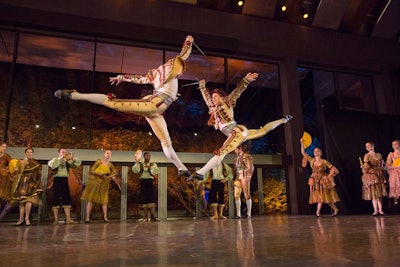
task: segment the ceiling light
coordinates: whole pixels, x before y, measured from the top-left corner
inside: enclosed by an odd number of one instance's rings
[[[281,8],[281,9],[284,13],[287,9],[287,8],[284,4]]]
[[[238,1],[237,4],[239,6],[243,6],[244,2],[245,1]]]

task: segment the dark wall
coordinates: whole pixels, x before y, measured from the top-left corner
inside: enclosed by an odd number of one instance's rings
[[[123,38],[136,41],[176,47],[181,42],[183,35],[190,34],[195,35],[196,41],[207,53],[228,53],[232,56],[249,57],[260,59],[295,59],[301,63],[353,69],[357,70],[378,71],[400,66],[400,51],[396,42],[348,34],[344,34],[329,30],[296,25],[249,16],[227,13],[164,1],[149,1],[141,0],[119,1],[93,0],[70,1],[48,0],[2,0],[0,6],[0,24],[21,27],[36,27],[53,30],[95,35],[99,37]]]

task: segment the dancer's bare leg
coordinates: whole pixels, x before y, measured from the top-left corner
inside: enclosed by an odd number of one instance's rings
[[[94,204],[90,201],[87,202],[86,211],[86,216],[85,221],[87,224],[90,220],[90,217],[93,205]]]
[[[322,202],[318,202],[317,207],[316,216],[319,217],[321,216],[320,212],[323,204]]]
[[[374,210],[374,213],[371,215],[375,216],[379,214],[378,211],[379,207],[378,209],[378,199],[373,199],[372,202]]]
[[[19,203],[19,219],[16,224],[17,225],[22,225],[24,221],[25,209],[25,203],[21,203],[20,205]]]
[[[32,202],[27,202],[25,205],[25,223],[28,227],[30,224],[30,215],[32,207]]]
[[[109,204],[106,203],[102,204],[103,218],[104,222],[109,222],[108,215],[108,205]]]

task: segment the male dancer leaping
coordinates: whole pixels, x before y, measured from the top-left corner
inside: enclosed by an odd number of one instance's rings
[[[68,99],[80,101],[87,101],[96,104],[105,106],[118,111],[144,116],[161,143],[162,148],[165,155],[178,169],[178,175],[188,177],[190,173],[187,168],[178,157],[173,147],[165,119],[162,115],[177,98],[178,88],[178,81],[177,76],[183,73],[185,67],[185,63],[191,52],[194,39],[189,35],[185,40],[181,51],[179,55],[170,59],[164,64],[156,68],[151,70],[145,75],[119,75],[115,77],[110,77],[110,83],[117,85],[123,82],[129,82],[139,84],[152,84],[154,88],[153,94],[145,96],[141,99],[118,99],[111,95],[92,93],[87,94],[79,93],[75,90],[59,90],[54,93],[55,97],[62,99]]]
[[[187,181],[193,180],[195,177],[199,180],[204,180],[204,174],[214,167],[218,166],[226,155],[235,150],[238,146],[246,141],[262,137],[275,128],[280,125],[286,123],[293,118],[291,115],[286,115],[282,118],[268,123],[259,129],[248,129],[244,126],[236,123],[234,116],[234,108],[237,100],[246,88],[250,82],[254,81],[258,77],[258,73],[247,73],[246,75],[233,91],[228,95],[221,89],[214,89],[210,94],[205,85],[205,81],[201,80],[199,83],[199,88],[205,102],[209,109],[210,119],[207,125],[214,125],[215,129],[219,129],[227,138],[223,145],[214,152],[214,157],[209,160],[202,168],[191,174]]]

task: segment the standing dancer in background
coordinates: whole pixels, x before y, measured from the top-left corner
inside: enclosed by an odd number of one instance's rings
[[[392,143],[393,152],[390,152],[387,158],[386,163],[386,167],[389,174],[389,198],[393,198],[394,204],[396,205],[398,204],[398,200],[400,197],[400,141],[395,139]]]
[[[87,200],[86,215],[85,223],[90,223],[90,217],[93,205],[93,203],[97,203],[101,205],[103,213],[103,222],[109,222],[108,215],[109,189],[111,180],[115,180],[117,174],[118,174],[114,166],[110,161],[112,154],[111,150],[105,150],[104,154],[102,159],[97,159],[95,163],[91,166],[88,179],[85,188],[82,193],[81,200]]]
[[[225,185],[227,181],[232,180],[233,176],[233,172],[231,167],[223,162],[216,167],[212,168],[209,172],[204,175],[211,178],[211,186],[209,194],[209,201],[211,208],[212,206],[213,215],[210,219],[227,219],[223,214],[224,209],[225,205]]]
[[[12,184],[10,175],[9,170],[9,164],[12,159],[10,155],[5,152],[7,147],[6,143],[2,141],[0,141],[0,208],[2,208],[2,212],[0,214],[0,221],[2,221],[6,215],[10,212],[13,207],[9,204],[9,202],[11,198],[11,190]]]
[[[241,219],[241,195],[243,191],[246,202],[247,212],[247,218],[251,218],[252,200],[250,190],[250,184],[251,180],[254,170],[253,160],[252,156],[248,152],[243,149],[243,144],[234,150],[236,155],[235,164],[236,175],[234,183],[234,195],[236,210],[236,217]]]
[[[11,197],[11,205],[15,206],[19,206],[19,219],[16,225],[19,226],[25,222],[26,227],[31,225],[30,221],[31,207],[39,204],[39,192],[41,192],[41,176],[40,178],[41,169],[40,171],[41,165],[33,158],[34,150],[31,148],[25,148],[25,158],[22,160],[13,159],[10,164],[10,172],[13,177],[13,181]]]
[[[54,224],[58,224],[58,220],[59,208],[62,207],[64,211],[66,224],[72,224],[77,223],[71,217],[71,202],[70,190],[68,182],[69,172],[69,168],[77,168],[81,165],[82,161],[64,148],[60,148],[58,151],[58,156],[48,161],[48,165],[54,173],[54,183],[53,187],[54,191],[54,199],[52,205],[52,210],[54,217]]]
[[[153,94],[145,96],[141,99],[118,99],[112,94],[107,95],[103,94],[91,93],[87,94],[79,93],[75,90],[58,90],[53,94],[60,99],[70,99],[76,101],[85,101],[104,106],[122,112],[144,116],[161,143],[162,148],[165,155],[178,169],[178,175],[188,177],[190,173],[187,168],[178,157],[173,147],[165,119],[163,114],[174,101],[177,100],[178,86],[178,75],[182,74],[185,68],[185,63],[191,52],[194,39],[189,35],[185,40],[181,51],[179,55],[169,60],[164,64],[156,68],[151,70],[145,75],[119,75],[115,77],[110,77],[110,84],[118,85],[122,82],[129,82],[139,84],[152,84],[154,88]]]
[[[151,161],[151,156],[150,152],[143,152],[144,159],[144,163],[140,162],[140,157],[135,155],[135,163],[132,167],[132,171],[136,174],[140,174],[140,204],[144,211],[144,217],[143,221],[145,222],[149,221],[154,222],[156,221],[155,214],[155,206],[156,206],[154,185],[154,181],[158,179],[159,169],[156,163]],[[149,211],[150,213],[150,220],[148,216]]]
[[[318,217],[322,216],[320,212],[323,204],[325,203],[329,205],[333,210],[332,216],[336,216],[339,211],[335,204],[336,202],[340,201],[334,186],[335,186],[334,177],[339,173],[338,169],[329,162],[322,158],[322,150],[318,147],[314,149],[314,157],[309,156],[305,151],[303,138],[300,139],[301,147],[301,152],[304,158],[306,158],[310,165],[312,172],[308,183],[310,187],[310,191],[309,204],[313,204],[317,203],[317,207],[316,216]]]
[[[374,211],[372,215],[375,216],[381,215],[384,216],[385,214],[382,209],[382,200],[383,196],[387,196],[382,169],[384,163],[382,157],[380,153],[375,152],[373,142],[367,142],[365,145],[366,150],[368,151],[364,156],[363,160],[364,162],[361,167],[363,174],[361,178],[363,183],[362,190],[362,199],[364,200],[371,201],[373,205]]]
[[[191,176],[186,180],[190,181],[196,178],[200,180],[204,180],[204,174],[214,167],[218,166],[223,161],[224,157],[245,141],[259,138],[265,135],[270,131],[274,129],[278,126],[287,122],[292,119],[292,115],[287,115],[280,119],[268,123],[259,129],[248,129],[244,126],[236,123],[233,109],[236,105],[236,101],[251,82],[256,80],[258,73],[247,73],[246,75],[233,91],[228,96],[223,89],[215,89],[210,93],[205,86],[205,81],[201,80],[199,83],[199,88],[205,102],[209,109],[210,119],[208,125],[214,125],[215,129],[221,131],[227,138],[223,145],[213,153],[216,155],[208,161],[201,169],[191,174]]]

